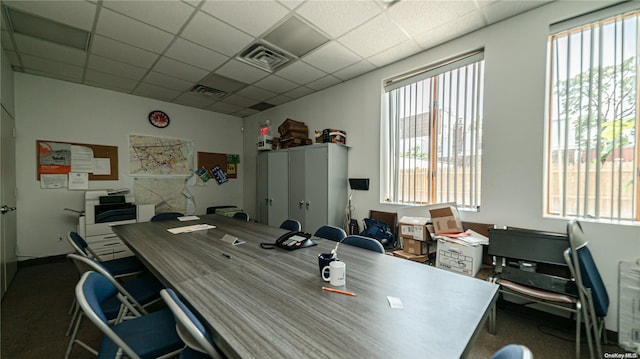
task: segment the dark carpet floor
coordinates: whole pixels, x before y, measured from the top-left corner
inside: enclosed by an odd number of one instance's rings
[[[71,316],[67,314],[73,299],[73,290],[78,278],[75,268],[69,262],[54,262],[43,264],[22,266],[10,286],[2,301],[0,316],[1,357],[6,359],[21,358],[63,358],[70,338],[65,336]],[[472,348],[469,358],[490,358],[492,354],[506,344],[513,343],[523,344],[530,348],[536,358],[574,358],[574,323],[568,320],[529,309],[514,304],[510,304],[498,309],[497,326],[497,335],[493,336],[483,329]],[[89,322],[85,321],[82,326],[79,337],[92,346],[97,347],[102,334]],[[70,358],[95,358],[92,354],[76,344]],[[615,345],[608,345],[603,348],[605,352],[625,353]],[[582,357],[588,358],[587,342],[583,340]],[[429,353],[416,353],[416,358],[430,358]]]

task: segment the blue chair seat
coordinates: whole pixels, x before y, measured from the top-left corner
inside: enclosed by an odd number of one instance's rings
[[[139,272],[145,270],[144,264],[136,257],[126,257],[100,262],[113,276],[117,276],[134,272]]]
[[[179,358],[182,359],[209,359],[211,358],[208,354],[200,352],[191,348],[187,347],[180,353]]]
[[[163,309],[132,320],[125,321],[112,327],[112,329],[119,337],[124,339],[129,346],[143,359],[148,358],[154,358],[179,349],[185,347],[175,330],[165,330],[168,328],[175,328],[176,324],[171,310]],[[104,336],[100,346],[98,358],[115,358],[119,347],[111,340],[106,336]]]

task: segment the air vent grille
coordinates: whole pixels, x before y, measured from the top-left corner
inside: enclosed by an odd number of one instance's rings
[[[261,43],[254,44],[237,57],[239,60],[269,72],[274,72],[294,59],[281,52]]]
[[[193,87],[190,91],[190,93],[197,95],[204,96],[212,98],[221,98],[227,95],[227,92],[213,88],[198,84]]]

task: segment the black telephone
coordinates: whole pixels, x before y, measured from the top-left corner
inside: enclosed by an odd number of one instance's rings
[[[260,246],[266,249],[273,249],[275,246],[289,250],[304,248],[317,245],[309,238],[312,236],[311,234],[297,231],[293,231],[285,234],[278,238],[275,243],[261,243]]]

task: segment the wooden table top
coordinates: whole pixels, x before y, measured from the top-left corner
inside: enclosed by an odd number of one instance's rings
[[[164,221],[117,226],[113,229],[167,285],[175,289],[197,312],[208,325],[214,340],[227,356],[243,358],[355,358],[406,358],[425,357],[454,358],[466,356],[475,337],[482,327],[498,289],[497,285],[421,264],[342,244],[338,251],[339,258],[346,264],[346,285],[338,288],[356,293],[354,297],[322,290],[322,286],[331,286],[320,278],[317,255],[332,250],[336,242],[314,238],[317,246],[291,251],[279,249],[266,250],[259,247],[259,242],[271,242],[287,231],[254,223],[242,222],[217,215],[208,215],[195,222]],[[176,235],[171,234],[165,229],[206,222],[215,225],[217,229]],[[225,233],[246,240],[246,244],[235,246],[219,241]],[[387,296],[400,298],[404,309],[391,309]]]

